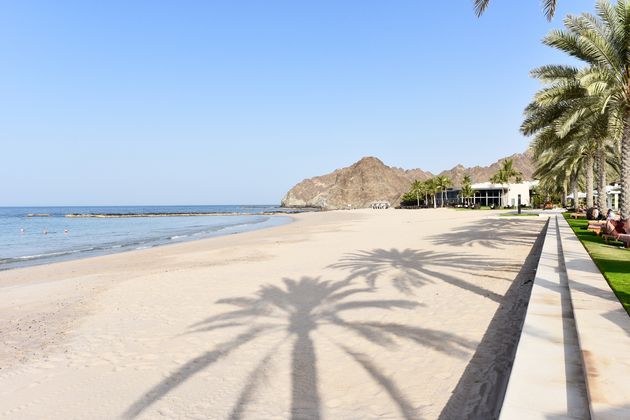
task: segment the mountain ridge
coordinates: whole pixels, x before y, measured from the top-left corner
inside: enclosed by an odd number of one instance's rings
[[[398,204],[401,196],[408,191],[411,183],[415,180],[423,181],[436,176],[430,172],[419,168],[409,169],[388,166],[375,156],[366,156],[349,166],[337,169],[330,173],[305,179],[294,186],[286,193],[280,204],[284,207],[312,207],[330,210],[337,209],[369,207],[374,201],[387,201],[394,205]],[[514,168],[523,173],[523,180],[531,180],[534,169],[531,152],[527,151],[523,153],[517,153],[498,160],[487,166],[475,166],[467,168],[460,164],[436,174],[440,176],[448,176],[452,181],[454,186],[460,186],[465,174],[471,175],[473,183],[485,182],[489,180],[491,176],[499,170],[502,161],[506,159],[513,159]]]

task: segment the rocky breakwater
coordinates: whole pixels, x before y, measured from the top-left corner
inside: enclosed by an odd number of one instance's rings
[[[328,174],[307,179],[299,183],[289,190],[282,201],[282,207],[298,208],[303,207],[313,207],[327,210],[368,207],[374,202],[387,201],[393,205],[398,205],[401,197],[409,188],[411,182],[415,179],[423,180],[429,178],[432,174],[419,170],[405,170],[388,166],[375,157],[365,157],[348,167],[336,170]]]

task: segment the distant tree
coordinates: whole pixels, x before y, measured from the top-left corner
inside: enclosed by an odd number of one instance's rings
[[[516,179],[522,177],[522,173],[516,170],[513,166],[513,159],[507,159],[502,162],[502,165],[498,172],[493,175],[490,180],[493,184],[507,185],[507,192],[509,195],[510,187],[510,183],[512,179]],[[504,201],[501,205],[505,205]]]
[[[432,195],[433,201],[433,207],[436,208],[437,206],[437,193],[441,191],[440,190],[439,184],[437,180],[437,176],[426,181],[426,185],[428,193]]]
[[[466,200],[466,204],[470,205],[470,197],[474,196],[475,192],[473,188],[472,187],[472,180],[470,176],[468,175],[463,176],[462,185],[460,192],[460,196],[462,199],[462,201]]]
[[[431,192],[431,181],[432,180],[428,179],[422,183],[423,187],[424,195],[424,205],[428,207],[429,207],[429,195]]]
[[[418,207],[420,206],[420,202],[419,200],[420,196],[424,194],[425,184],[418,180],[414,180],[411,185],[411,187],[410,194],[415,195],[416,201]]]
[[[443,208],[445,204],[446,192],[449,187],[452,186],[452,182],[450,178],[447,176],[439,176],[435,178],[436,180],[437,188],[441,193],[441,205]]]
[[[410,206],[415,205],[416,201],[416,199],[415,195],[411,192],[407,192],[401,196],[401,205],[404,206]]]

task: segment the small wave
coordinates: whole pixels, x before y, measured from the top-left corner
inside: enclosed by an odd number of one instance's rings
[[[90,246],[82,236],[78,237],[77,243],[71,243],[77,248],[62,249],[67,242],[64,237],[64,244],[59,243],[59,248],[45,249],[24,249],[24,255],[17,256],[7,255],[0,257],[0,271],[14,267],[40,264],[58,260],[80,258],[84,256],[106,254],[135,249],[139,250],[151,248],[169,243],[181,242],[196,239],[239,233],[243,231],[254,230],[265,225],[272,217],[258,215],[245,218],[229,220],[235,224],[221,222],[211,226],[196,224],[177,231],[157,230],[151,232],[156,236],[137,238],[129,238],[127,234],[123,235],[113,232],[110,241]],[[48,232],[51,233],[64,231],[57,228]]]
[[[5,264],[23,261],[27,261],[40,259],[47,258],[57,257],[74,254],[82,252],[86,252],[94,250],[96,248],[90,248],[86,249],[82,249],[53,252],[41,254],[29,255],[0,259],[0,264]]]

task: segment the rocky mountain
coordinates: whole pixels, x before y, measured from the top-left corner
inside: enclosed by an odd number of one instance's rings
[[[412,175],[426,180],[431,175],[420,170],[412,171],[389,167],[375,157],[365,157],[349,167],[336,170],[329,174],[304,180],[291,189],[282,200],[282,207],[313,207],[327,209],[358,208],[367,207],[374,201],[388,201],[395,204],[403,191],[407,191]]]
[[[282,200],[282,207],[312,207],[324,209],[368,208],[374,201],[387,201],[393,205],[398,205],[401,195],[409,190],[410,184],[413,180],[425,180],[434,176],[432,173],[418,169],[407,170],[387,166],[376,157],[365,157],[349,167],[338,169],[331,173],[304,180],[290,189]],[[460,185],[464,175],[469,174],[475,182],[486,182],[500,167],[502,159],[486,167],[476,166],[468,169],[459,164],[449,171],[444,171],[439,174],[449,176],[453,181],[454,185]],[[534,169],[530,154],[526,153],[522,154],[516,154],[506,158],[513,159],[515,168],[523,173],[523,179],[530,179]]]
[[[477,166],[466,168],[461,164],[454,167],[452,169],[440,172],[438,175],[443,176],[448,176],[452,181],[454,186],[460,186],[464,175],[471,176],[473,183],[487,182],[500,168],[503,161],[507,159],[512,159],[514,168],[518,171],[522,172],[524,180],[533,180],[532,176],[535,169],[532,159],[532,154],[529,150],[524,153],[515,154],[501,159],[486,167]]]

